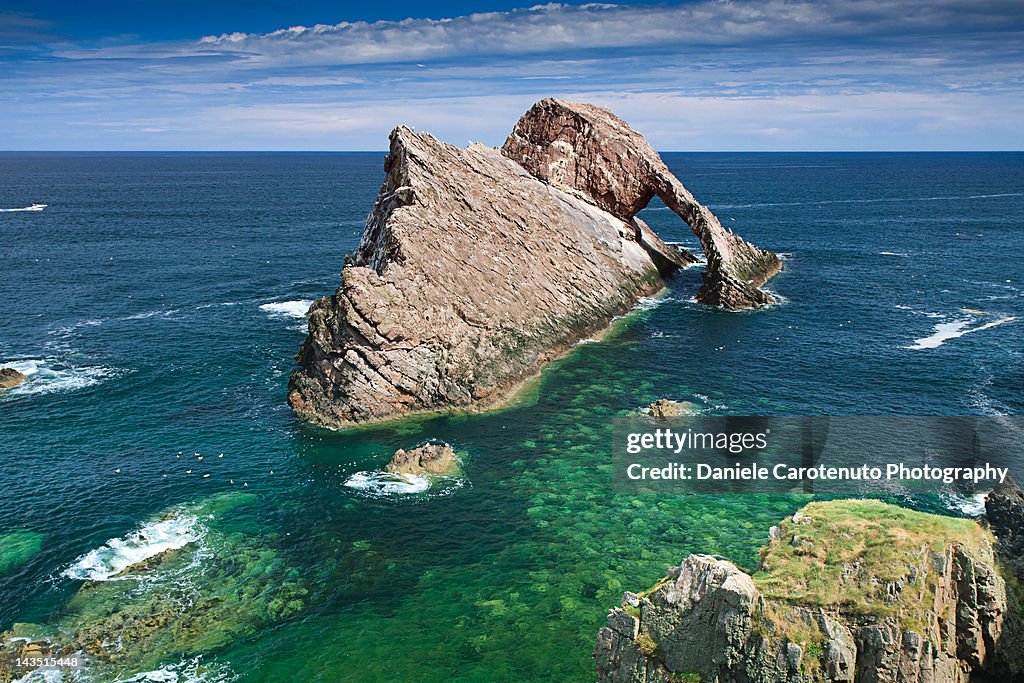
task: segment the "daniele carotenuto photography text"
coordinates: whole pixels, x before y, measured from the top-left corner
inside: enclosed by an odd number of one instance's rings
[[[1024,670],[1024,173],[1024,8],[1018,0],[698,0],[526,3],[504,0],[376,3],[0,0],[0,683],[699,683],[1022,683]]]

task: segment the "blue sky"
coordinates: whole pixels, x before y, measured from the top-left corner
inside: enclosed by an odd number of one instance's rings
[[[500,1],[439,3],[395,1],[355,5],[333,2],[219,2],[148,0],[92,2],[0,0],[0,149],[193,150],[384,150],[388,131],[401,122],[461,145],[473,140],[500,145],[520,114],[539,98],[553,96],[609,106],[663,150],[871,150],[1024,149],[1024,2],[1020,0],[699,0],[679,3],[521,4]]]

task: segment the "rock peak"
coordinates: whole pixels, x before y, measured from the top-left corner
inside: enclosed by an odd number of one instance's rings
[[[591,198],[602,208],[625,221],[630,221],[656,196],[685,221],[701,242],[707,261],[703,276],[704,284],[696,297],[702,303],[732,309],[750,308],[773,303],[775,298],[758,288],[783,267],[776,254],[755,247],[724,227],[710,210],[701,205],[670,170],[644,137],[607,109],[550,98],[536,103],[519,121],[502,148],[503,153],[541,180],[577,191]]]
[[[391,133],[384,180],[357,249],[347,258],[339,290],[310,307],[308,336],[296,358],[300,366],[289,382],[289,402],[302,417],[331,426],[346,426],[390,420],[414,413],[492,407],[506,400],[546,363],[632,308],[639,299],[664,289],[664,277],[697,259],[663,242],[636,214],[654,194],[689,197],[643,138],[605,109],[553,100],[543,100],[522,118],[503,150],[473,144],[463,150],[401,125]],[[706,240],[713,280],[705,279],[705,302],[742,308],[771,300],[752,285],[728,285],[748,260],[736,257],[741,249],[775,259],[710,224],[697,203],[674,203],[687,209]]]

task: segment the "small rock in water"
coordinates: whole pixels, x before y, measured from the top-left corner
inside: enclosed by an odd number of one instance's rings
[[[0,369],[0,390],[4,390],[12,388],[26,381],[29,377],[14,368],[6,367]]]
[[[680,402],[667,399],[660,399],[652,403],[644,409],[645,413],[657,419],[664,419],[677,416],[694,414],[697,408],[695,404],[688,402]]]
[[[460,461],[457,455],[448,444],[427,444],[407,451],[398,449],[386,467],[386,471],[393,474],[423,475],[428,474],[453,474],[459,471]]]

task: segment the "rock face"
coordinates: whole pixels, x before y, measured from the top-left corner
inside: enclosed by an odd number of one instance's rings
[[[385,470],[393,474],[428,475],[445,475],[458,473],[460,465],[459,457],[448,444],[426,444],[408,451],[401,449],[397,450]]]
[[[1003,558],[1015,573],[1019,580],[1024,581],[1024,494],[1012,478],[1007,478],[1004,482],[996,486],[986,499],[986,516],[999,542],[999,551]]]
[[[13,368],[0,368],[0,390],[4,390],[12,388],[24,382],[28,379],[26,375]]]
[[[1024,670],[1016,659],[1021,643],[1006,639],[1009,604],[1004,580],[996,570],[991,548],[952,540],[947,544],[917,546],[908,557],[918,556],[909,566],[895,559],[888,573],[876,572],[871,560],[843,561],[832,600],[807,598],[802,576],[788,576],[776,587],[770,567],[749,575],[728,562],[692,554],[650,591],[623,601],[623,607],[613,609],[598,636],[594,653],[600,683],[676,683],[683,680],[710,683],[966,683],[978,674],[998,681],[1019,681]],[[815,537],[816,520],[807,515],[805,523],[783,522],[781,535],[765,548],[766,563],[784,546],[802,545],[801,532]],[[808,575],[817,582],[828,581],[829,569],[807,556]],[[859,523],[851,516],[850,526],[834,529],[836,545],[851,541],[845,531]],[[796,599],[786,599],[785,585],[791,586]],[[907,531],[917,544],[917,530]]]
[[[540,117],[534,110],[523,119],[503,151],[476,144],[462,150],[401,126],[392,133],[385,180],[356,252],[347,259],[339,291],[314,303],[309,314],[309,334],[297,357],[300,368],[290,379],[289,402],[301,417],[330,426],[351,426],[451,408],[480,409],[501,403],[547,362],[633,307],[639,298],[662,290],[665,276],[697,259],[662,242],[640,219],[593,187],[551,181],[537,170],[545,152],[526,150],[524,137]],[[726,274],[704,296],[704,301],[731,306],[746,295],[743,305],[768,302],[753,287],[731,279],[754,262],[735,257],[741,253],[775,265],[760,267],[751,281],[761,282],[778,262],[773,255],[754,249],[720,227],[675,180],[669,197],[694,220],[708,241],[710,269]],[[604,144],[609,159],[627,160],[624,152],[645,145],[644,163],[654,164],[657,158],[640,136],[620,122],[616,130],[607,129],[614,116],[602,109],[558,102],[560,107],[579,112],[576,125],[604,132],[586,150],[596,154]],[[611,174],[625,181],[636,168],[598,157],[574,158],[575,168],[594,163],[591,175]],[[656,190],[633,190],[650,199]],[[637,210],[643,203],[635,196],[629,205]],[[658,182],[669,182],[666,170]]]
[[[750,308],[774,302],[773,297],[758,288],[783,267],[776,254],[757,248],[723,227],[711,211],[701,205],[674,175],[642,136],[609,111],[596,106],[546,99],[532,107],[520,120],[503,147],[503,152],[535,176],[560,187],[574,189],[593,199],[603,209],[628,222],[656,196],[687,223],[700,240],[708,262],[703,273],[704,284],[696,297],[699,302],[731,309]]]

